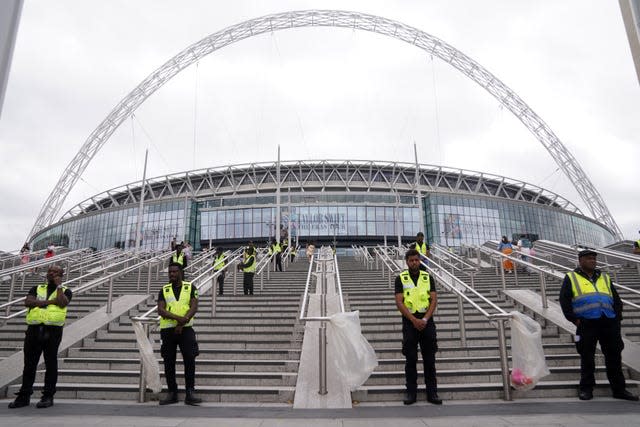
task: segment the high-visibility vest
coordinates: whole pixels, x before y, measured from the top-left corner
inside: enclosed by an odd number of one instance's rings
[[[243,264],[247,264],[248,261],[253,257],[253,261],[251,265],[247,267],[243,268],[243,272],[248,273],[255,273],[256,269],[255,255],[252,255],[248,256],[245,251],[244,255],[244,259]]]
[[[280,244],[276,243],[274,246],[274,250],[276,254],[281,252],[282,250]]]
[[[572,286],[573,297],[572,302],[573,311],[576,316],[580,318],[591,319],[599,319],[603,314],[608,318],[615,318],[615,311],[613,305],[614,301],[611,286],[611,280],[609,274],[603,273],[597,279],[595,284],[588,279],[572,271],[568,273]]]
[[[45,307],[34,307],[29,309],[26,318],[26,323],[29,325],[38,325],[40,324],[56,326],[62,326],[65,324],[67,309],[66,307],[60,307],[55,304],[50,304]],[[37,286],[36,294],[37,300],[43,301],[46,300],[55,300],[57,292],[55,290],[49,297],[47,294],[48,285],[46,283]],[[65,292],[67,288],[63,287],[61,292]]]
[[[421,270],[417,286],[413,281],[408,270],[406,270],[400,273],[400,278],[403,288],[404,299],[403,304],[413,313],[418,312],[425,313],[430,305],[430,275],[425,271]]]
[[[179,316],[184,316],[188,313],[190,306],[192,283],[183,281],[182,284],[179,299],[176,299],[173,289],[173,285],[170,283],[163,286],[162,290],[166,304],[166,310]],[[160,322],[160,329],[172,328],[177,326],[178,322],[173,319],[161,317]],[[193,318],[192,318],[183,326],[193,326]]]
[[[184,266],[184,254],[182,251],[179,255],[175,254],[173,254],[172,258],[172,262],[179,264],[182,266]]]
[[[422,255],[426,256],[427,254],[427,246],[426,242],[423,241],[422,245],[421,245],[417,242],[415,242],[415,249]]]
[[[221,254],[215,258],[214,265],[214,271],[217,271],[225,267],[225,254],[223,253]]]

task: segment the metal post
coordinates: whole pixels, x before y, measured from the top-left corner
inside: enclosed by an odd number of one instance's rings
[[[517,268],[518,264],[514,261],[512,261],[514,269],[513,270],[514,277],[515,281],[515,286],[518,286],[518,277]]]
[[[502,289],[505,290],[506,290],[506,286],[505,273],[504,269],[501,264],[502,262],[500,258],[498,265],[499,268],[501,273]]]
[[[23,272],[22,270],[21,287],[20,289],[23,291],[26,278],[27,271],[25,269]]]
[[[321,395],[327,395],[327,383],[326,360],[326,327],[324,323],[325,322],[321,322],[321,326],[319,329],[319,389],[318,393]]]
[[[9,292],[8,300],[10,303],[13,299],[14,292],[15,278],[15,273],[11,275],[11,280]],[[11,306],[12,305],[8,305],[6,308],[5,316],[7,316],[10,314]]]
[[[541,292],[542,304],[543,308],[547,309],[548,308],[548,304],[546,294],[546,278],[544,273],[541,273]]]
[[[148,264],[147,284],[147,294],[150,294],[151,281],[152,269],[152,264],[150,260]]]
[[[259,273],[260,275],[260,291],[261,295],[263,293],[264,283],[264,276],[263,272],[264,270]]]
[[[140,357],[140,369],[139,388],[138,403],[145,403],[146,391],[146,378],[144,374],[144,359]],[[147,323],[143,323],[143,329],[146,337],[150,336],[149,335],[149,326]]]
[[[211,314],[212,317],[215,317],[216,311],[217,295],[217,291],[215,288],[215,281],[216,279],[215,274],[211,279],[211,293],[212,297]]]
[[[140,289],[141,275],[143,267],[144,266],[140,266],[138,269],[137,284],[136,290],[139,291]]]
[[[237,268],[233,268],[233,293],[234,297],[236,295],[237,281],[238,270]]]
[[[113,286],[113,279],[112,277],[109,281],[108,298],[106,312],[110,314],[112,310],[112,306]]]
[[[461,295],[457,295],[459,324],[460,333],[461,347],[466,347],[466,329],[465,324],[464,313],[463,300]]]
[[[504,400],[508,401],[512,401],[511,391],[509,381],[509,376],[508,359],[506,345],[506,339],[504,321],[507,319],[501,318],[496,319],[498,326],[498,331],[499,347],[501,362],[501,367],[503,380]]]

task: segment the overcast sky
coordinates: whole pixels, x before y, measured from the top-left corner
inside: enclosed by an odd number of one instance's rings
[[[169,1],[25,0],[0,125],[0,145],[4,165],[0,185],[0,249],[15,250],[23,244],[47,195],[89,135],[118,103],[150,73],[187,46],[226,27],[267,14],[306,9],[339,9],[369,13],[402,22],[442,39],[480,63],[513,90],[547,123],[577,160],[601,194],[626,238],[638,238],[640,203],[637,172],[640,161],[640,92],[617,0],[557,0],[275,1]],[[192,169],[274,159],[280,143],[282,160],[313,159],[357,159],[413,162],[413,142],[417,144],[419,162],[500,174],[534,184],[564,196],[590,215],[571,184],[541,144],[487,92],[449,65],[402,41],[362,31],[331,28],[302,28],[257,36],[220,49],[176,76],[152,96],[113,135],[96,156],[69,195],[60,215],[87,197],[141,178],[145,146],[150,148],[148,177]]]

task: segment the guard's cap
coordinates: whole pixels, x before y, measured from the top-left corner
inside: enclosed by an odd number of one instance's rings
[[[584,256],[593,255],[599,255],[594,250],[590,249],[584,249],[578,253],[578,258],[580,258]]]

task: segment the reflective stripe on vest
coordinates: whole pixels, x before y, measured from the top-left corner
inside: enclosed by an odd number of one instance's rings
[[[416,312],[425,313],[430,305],[430,278],[428,272],[420,270],[417,287],[414,283],[410,275],[408,270],[404,270],[399,276],[403,286],[404,301],[403,302],[410,312],[414,313]]]
[[[190,308],[190,304],[192,284],[189,282],[182,282],[182,284],[179,298],[177,300],[173,291],[173,287],[171,283],[164,285],[162,289],[166,304],[166,310],[173,314],[180,316],[185,316],[188,312]],[[161,317],[160,322],[160,329],[176,327],[178,323],[176,320],[168,318]],[[183,326],[193,326],[193,318],[192,318]]]
[[[425,255],[426,257],[427,250],[427,246],[424,240],[421,246],[418,242],[415,242],[415,247],[421,255]]]
[[[180,255],[174,254],[172,258],[172,262],[179,264],[183,266],[184,266],[184,253],[181,252]]]
[[[589,279],[570,271],[568,274],[572,285],[573,296],[572,305],[574,313],[578,318],[593,319],[597,319],[604,315],[609,318],[615,318],[615,312],[613,306],[613,296],[611,288],[611,281],[608,274],[602,273],[594,285]]]
[[[245,255],[245,259],[243,263],[244,264],[246,264],[252,257],[253,259],[253,261],[251,265],[247,267],[243,268],[243,272],[250,273],[255,273],[256,269],[255,255],[251,255],[247,257]]]
[[[225,261],[225,255],[224,253],[215,258],[214,265],[214,271],[217,271],[223,268],[224,268],[225,264],[224,259]]]
[[[55,326],[62,326],[65,324],[67,309],[66,307],[62,308],[55,304],[50,304],[45,307],[36,307],[29,309],[26,318],[26,323],[29,325],[37,325],[41,324]],[[50,296],[47,296],[48,284],[42,284],[37,287],[36,294],[37,300],[43,301],[46,300],[54,300],[58,291],[54,291]],[[62,292],[65,292],[67,288],[63,287]]]

